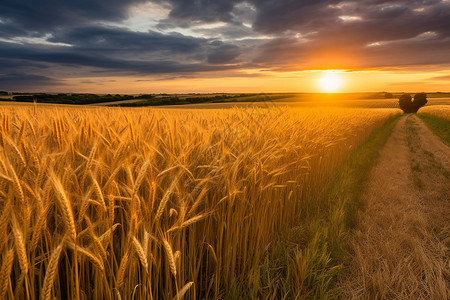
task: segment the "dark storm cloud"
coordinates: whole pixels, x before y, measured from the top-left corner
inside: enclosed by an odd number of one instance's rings
[[[219,45],[214,49],[212,49],[208,55],[207,59],[209,63],[216,64],[228,64],[234,62],[237,57],[241,54],[240,51],[239,47],[238,47],[234,45],[226,44],[222,44],[224,45]]]
[[[250,28],[246,26],[239,24],[228,24],[215,28],[207,28],[193,29],[194,32],[210,37],[220,38],[225,40],[244,39],[248,39],[253,37],[257,37],[260,35],[255,32]]]
[[[49,32],[58,27],[70,27],[101,20],[106,21],[116,21],[121,20],[127,17],[129,7],[141,3],[147,2],[147,0],[110,0],[106,1],[102,0],[65,0],[61,1],[47,0],[31,1],[33,0],[2,0],[0,3],[0,18],[8,21],[29,32]]]
[[[62,81],[57,79],[44,76],[40,75],[27,74],[23,73],[10,73],[4,74],[0,73],[0,89],[15,90],[20,89],[25,86],[28,87],[37,88],[51,86],[62,85],[65,83]]]
[[[3,58],[8,59],[12,62],[9,66],[9,69],[22,68],[27,66],[28,62],[63,65],[67,67],[86,67],[97,68],[99,72],[120,72],[130,74],[156,74],[184,72],[200,72],[226,70],[236,68],[236,66],[213,66],[203,63],[185,63],[166,60],[139,60],[130,58],[124,59],[99,53],[95,51],[82,51],[68,47],[61,47],[49,49],[45,48],[28,47],[28,45],[19,45],[4,47],[1,45],[6,43],[0,43],[1,54]]]
[[[162,27],[170,27],[176,24],[176,25],[184,27],[189,27],[195,24],[199,24],[219,22],[224,22],[228,23],[233,21],[233,17],[231,13],[233,10],[236,4],[243,2],[242,0],[167,0],[155,0],[156,3],[165,3],[170,5],[171,9],[168,20],[163,21],[161,24]]]
[[[130,8],[151,0],[77,0],[54,1],[2,0],[0,4],[0,68],[4,84],[8,77],[18,81],[18,74],[29,74],[42,82],[72,74],[83,75],[102,74],[106,76],[152,74],[178,74],[185,76],[208,71],[238,70],[245,67],[277,71],[329,68],[361,69],[450,64],[450,2],[437,0],[271,0],[155,0],[151,1],[168,9],[168,16],[161,16],[160,24],[143,32],[136,32],[121,23],[129,17]],[[189,36],[189,30],[204,37]],[[185,34],[175,33],[180,27],[184,28]],[[39,77],[44,68],[48,77]]]
[[[56,31],[53,36],[49,41],[57,43],[64,43],[69,44],[79,49],[86,49],[99,51],[134,50],[141,52],[149,52],[167,50],[176,53],[191,53],[201,51],[202,47],[209,42],[205,39],[187,37],[180,34],[163,34],[151,31],[147,32],[134,32],[116,27],[111,27],[92,26],[88,27],[81,27],[73,29]]]
[[[76,68],[83,67],[96,70],[89,73],[112,73],[116,75],[138,75],[176,73],[191,73],[213,71],[219,71],[239,68],[238,64],[234,66],[229,65],[239,54],[239,47],[212,39],[207,39],[184,36],[178,33],[163,34],[151,31],[147,32],[134,32],[118,27],[92,26],[56,30],[47,42],[56,43],[52,45],[37,45],[0,42],[0,57],[8,60],[9,65],[4,68],[10,70],[27,68],[29,71],[31,65],[44,67],[61,66],[68,68]]]

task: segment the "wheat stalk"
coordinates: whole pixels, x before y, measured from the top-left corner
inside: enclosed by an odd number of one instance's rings
[[[132,243],[140,261],[146,271],[148,270],[148,261],[146,255],[143,248],[139,242],[134,236],[132,239]]]
[[[8,285],[9,279],[14,258],[14,252],[12,249],[8,249],[10,250],[7,250],[6,254],[2,254],[2,265],[0,271],[0,299],[6,299],[5,294],[6,296]]]
[[[53,285],[55,279],[57,274],[57,269],[59,258],[63,248],[64,242],[63,240],[53,252],[50,258],[49,262],[47,266],[42,289],[41,294],[41,299],[46,300],[50,300],[52,297],[51,292]]]
[[[169,264],[170,270],[173,276],[176,277],[177,272],[176,268],[175,259],[173,253],[172,248],[168,241],[164,238],[162,238],[163,242],[163,244],[166,254]]]
[[[177,296],[172,299],[174,300],[178,300],[183,298],[187,291],[191,288],[194,283],[195,282],[188,282],[188,283],[184,285],[182,289],[177,293]]]
[[[144,179],[145,175],[150,163],[149,160],[146,160],[142,166],[138,175],[135,182],[132,194],[132,198],[136,195],[139,188],[142,183],[143,179]]]
[[[84,248],[77,245],[70,241],[66,241],[67,246],[74,250],[76,250],[78,254],[79,253],[83,254],[86,257],[101,271],[105,270],[104,269],[104,263],[93,254],[88,250]],[[80,259],[80,256],[77,257]]]
[[[62,210],[63,215],[63,219],[67,229],[68,230],[73,241],[76,241],[76,235],[77,237],[75,224],[73,215],[70,203],[62,186],[58,178],[53,174],[51,175],[52,179],[58,195],[57,199],[59,200],[59,203]]]
[[[19,277],[16,281],[15,284],[14,294],[14,298],[18,299],[22,299],[25,298],[23,294],[24,292],[24,284],[26,277],[27,274],[25,273],[20,273]]]
[[[129,255],[129,250],[127,250],[127,251],[124,256],[123,255],[117,274],[116,281],[116,285],[119,289],[123,284],[124,278],[126,269],[128,265]]]
[[[118,223],[116,224],[115,224],[98,238],[104,248],[106,248],[111,239],[112,235],[113,234],[115,229],[121,224]]]
[[[207,217],[213,213],[206,213],[204,214],[199,215],[187,220],[180,225],[179,226],[175,226],[168,230],[167,232],[172,232],[176,230],[179,230],[185,227],[187,227]]]
[[[97,195],[100,200],[100,203],[104,211],[107,211],[106,202],[105,202],[103,194],[99,184],[98,183],[93,174],[90,170],[89,172],[94,186],[94,189]]]
[[[37,177],[35,183],[36,181],[36,188],[41,187],[43,183],[43,179],[44,179],[46,173],[49,160],[49,159],[50,158],[46,157],[43,162],[39,169]]]
[[[157,223],[162,215],[169,199],[176,184],[176,181],[174,180],[168,189],[165,193],[159,205],[155,215],[155,223]]]
[[[6,137],[6,139],[8,143],[11,147],[16,156],[19,158],[19,161],[22,166],[22,167],[26,167],[26,161],[24,157],[13,141],[8,137]]]
[[[22,273],[26,274],[27,273],[29,268],[26,248],[25,243],[22,232],[18,223],[15,215],[13,211],[11,214],[11,221],[15,244],[15,248],[19,259],[20,267],[22,271]]]
[[[0,218],[0,241],[2,244],[6,244],[7,240],[7,233],[8,235],[7,228],[8,224],[10,220],[11,216],[12,205],[11,205],[10,201],[6,201],[6,202],[1,215]]]
[[[91,246],[88,248],[92,248],[95,249],[96,252],[99,253],[103,260],[106,261],[107,259],[107,254],[105,249],[102,244],[100,240],[97,236],[94,231],[93,226],[91,222],[87,216],[85,216],[85,220],[87,224],[89,234],[92,239]]]
[[[47,219],[47,211],[44,207],[43,209],[41,209],[40,213],[34,226],[33,227],[33,232],[30,244],[30,248],[29,250],[32,254],[33,253],[37,246],[42,233],[45,228]]]
[[[22,187],[20,182],[14,169],[11,165],[10,167],[11,177],[12,177],[14,190],[16,196],[22,204],[23,203],[25,202],[25,199]]]

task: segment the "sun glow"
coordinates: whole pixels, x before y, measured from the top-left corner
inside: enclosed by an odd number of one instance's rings
[[[328,73],[324,75],[319,79],[319,84],[321,88],[324,92],[336,92],[342,86],[343,82],[343,81],[340,75],[335,73]]]

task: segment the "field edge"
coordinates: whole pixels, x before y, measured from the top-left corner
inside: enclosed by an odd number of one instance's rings
[[[345,255],[347,247],[347,238],[351,230],[356,224],[356,214],[362,207],[360,197],[371,170],[376,164],[380,151],[384,146],[402,115],[398,115],[389,118],[382,126],[374,130],[362,144],[351,152],[338,169],[331,183],[320,198],[310,198],[305,201],[305,209],[299,217],[298,225],[281,232],[278,238],[267,248],[267,254],[260,265],[256,267],[248,274],[243,283],[236,284],[225,299],[236,299],[244,297],[266,299],[288,298],[297,299],[334,299],[339,298],[340,292],[336,284],[339,277],[345,274],[348,259]]]
[[[436,116],[433,115],[428,113],[420,113],[416,115],[423,121],[431,131],[435,134],[446,144],[450,146],[450,120]]]

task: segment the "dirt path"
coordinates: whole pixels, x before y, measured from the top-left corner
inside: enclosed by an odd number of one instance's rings
[[[449,299],[450,293],[450,149],[425,126],[421,120],[414,115],[402,117],[381,153],[377,166],[372,170],[371,177],[364,191],[362,200],[365,206],[359,217],[359,222],[350,239],[350,274],[339,282],[345,293],[344,299]]]

